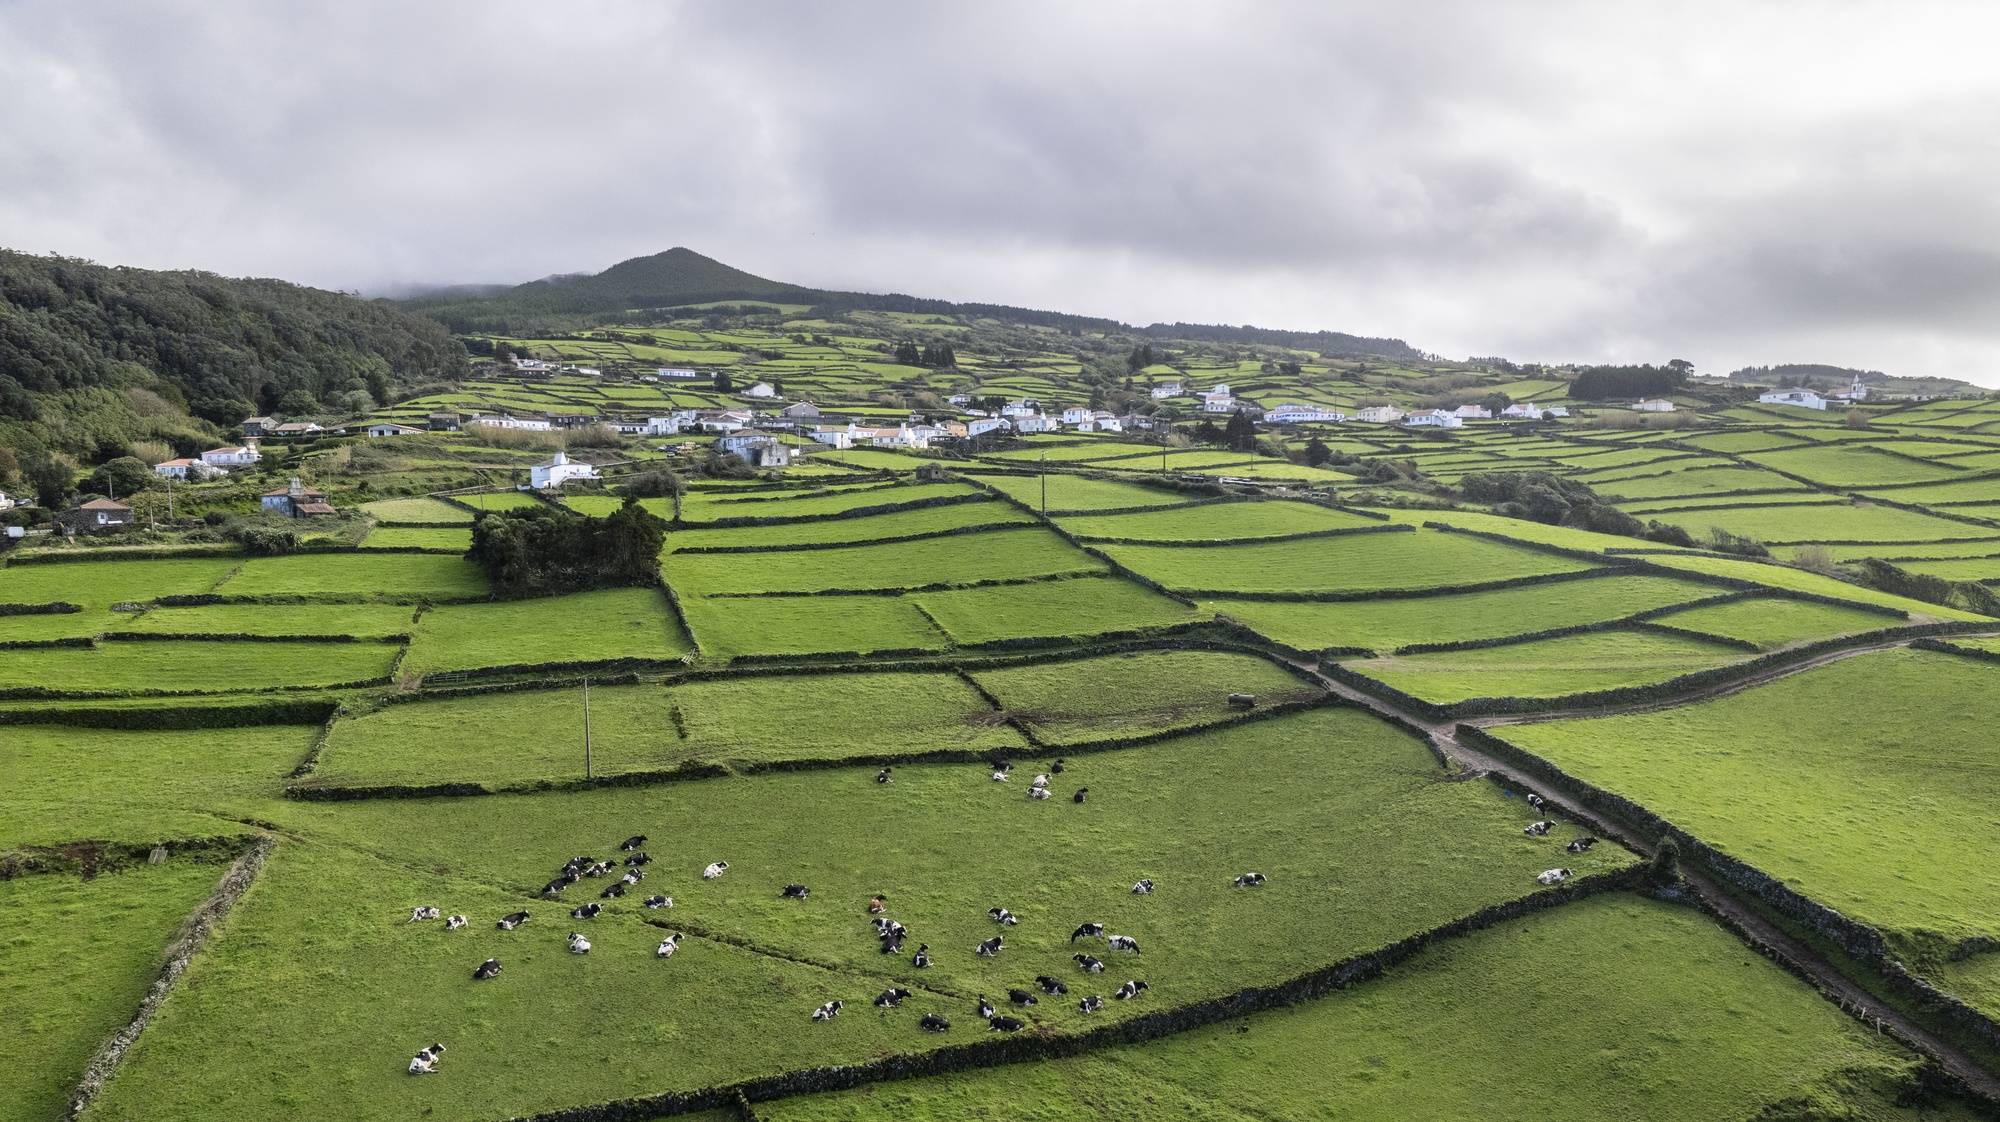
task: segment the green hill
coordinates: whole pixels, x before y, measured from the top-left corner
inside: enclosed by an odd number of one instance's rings
[[[467,300],[462,292],[447,291],[406,300],[405,306],[422,311],[459,332],[518,329],[524,324],[551,318],[589,316],[715,300],[796,298],[812,302],[818,292],[756,276],[680,246],[661,253],[625,260],[601,272],[545,278]]]

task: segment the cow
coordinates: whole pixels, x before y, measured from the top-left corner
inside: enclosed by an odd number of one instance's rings
[[[591,950],[591,942],[580,933],[571,931],[567,944],[570,952],[577,955],[586,954]]]
[[[913,956],[912,965],[918,969],[928,969],[932,963],[927,944],[921,944]]]
[[[674,905],[671,896],[663,895],[653,895],[644,900],[644,906],[649,909],[672,908]]]
[[[637,852],[626,857],[623,862],[626,867],[642,867],[651,863],[652,859],[648,853],[642,852]]]
[[[875,896],[870,899],[866,909],[867,913],[872,916],[880,916],[886,909],[886,903],[884,898],[880,896]]]
[[[996,1012],[995,1008],[983,993],[978,996],[977,1015],[988,1019],[992,1018]]]
[[[582,875],[586,870],[596,864],[596,859],[588,855],[578,855],[568,860],[562,867],[562,873],[567,876],[574,877]]]
[[[600,899],[613,899],[622,897],[627,894],[628,884],[622,880],[609,886],[600,893]]]
[[[554,879],[544,887],[541,894],[546,897],[554,897],[560,895],[567,887],[575,882],[576,878],[572,876],[565,876]]]
[[[1011,769],[1011,764],[1003,761],[997,764],[991,773],[991,779],[996,782],[1004,782],[1008,780]]]
[[[656,956],[663,959],[672,957],[677,951],[683,937],[681,933],[676,932],[669,935],[662,940],[656,951]]]
[[[1086,802],[1090,788],[1084,787],[1078,789],[1073,795],[1072,800],[1074,804],[1082,804]]]
[[[892,935],[900,935],[906,933],[906,928],[900,922],[878,916],[870,921],[880,938]]]
[[[1255,872],[1247,872],[1235,878],[1233,883],[1235,887],[1253,887],[1260,886],[1264,883],[1266,878],[1263,874]]]
[[[1134,884],[1131,890],[1132,894],[1138,895],[1151,894],[1154,890],[1154,882],[1150,879],[1141,879]]]
[[[1573,870],[1566,868],[1553,868],[1538,874],[1537,879],[1539,883],[1546,886],[1559,884],[1573,875]]]
[[[591,902],[572,909],[570,913],[573,919],[585,920],[595,918],[602,911],[602,903]]]
[[[702,873],[702,878],[706,880],[716,879],[725,874],[729,867],[728,862],[724,861],[716,861],[706,866]]]
[[[874,1005],[879,1008],[894,1008],[899,1007],[902,1001],[909,996],[910,991],[904,988],[892,987],[879,994],[874,1000]]]
[[[902,933],[894,932],[889,932],[882,935],[880,953],[885,954],[895,954],[899,953],[905,937]]]
[[[1024,1007],[1038,1004],[1038,998],[1032,993],[1016,988],[1009,988],[1008,993],[1008,999],[1015,1005]]]
[[[888,784],[892,782],[892,768],[885,766],[879,770],[875,777],[876,784]]]
[[[1541,837],[1547,835],[1554,826],[1554,822],[1550,820],[1538,820],[1523,828],[1523,832],[1526,836],[1535,837]]]
[[[818,1007],[812,1014],[811,1019],[816,1022],[829,1021],[840,1014],[844,1004],[838,999],[827,1002]]]
[[[1004,907],[989,908],[988,914],[991,919],[1003,925],[1016,925],[1019,918]]]
[[[1051,774],[1060,774],[1064,772],[1066,768],[1066,761],[1059,757],[1050,767]]]
[[[1085,1014],[1101,1011],[1104,1007],[1103,997],[1097,995],[1090,995],[1080,1000],[1078,1004],[1079,1011]]]
[[[1101,960],[1086,954],[1079,953],[1072,956],[1078,967],[1087,973],[1094,974],[1101,973],[1104,969],[1104,964]]]
[[[635,885],[644,879],[645,875],[644,871],[640,869],[634,868],[628,870],[621,879],[621,883],[630,886]]]
[[[1031,800],[1040,801],[1048,800],[1052,797],[1051,792],[1045,787],[1031,787],[1028,792],[1028,796]]]
[[[785,886],[781,891],[781,898],[805,900],[809,895],[809,887],[800,883],[793,883]]]
[[[475,970],[473,976],[474,980],[486,980],[498,976],[502,969],[500,961],[495,958],[489,958],[480,964]]]
[[[508,931],[514,929],[529,919],[531,915],[526,911],[519,911],[502,917],[495,925],[498,930]]]
[[[408,923],[438,919],[442,914],[440,908],[433,906],[420,906],[412,908]]]
[[[1107,936],[1108,949],[1115,951],[1129,951],[1136,954],[1140,952],[1140,947],[1136,939],[1128,936],[1113,934]]]
[[[593,862],[582,874],[587,877],[598,878],[608,875],[617,867],[610,861]]]
[[[927,1013],[920,1019],[919,1026],[926,1031],[939,1033],[948,1032],[951,1026],[949,1020],[937,1013]]]
[[[1003,936],[996,936],[978,943],[975,948],[976,954],[982,957],[996,957],[1004,948]]]
[[[1566,846],[1566,851],[1572,854],[1581,854],[1586,852],[1594,846],[1598,840],[1593,836],[1587,836],[1570,841]]]
[[[1031,786],[1037,788],[1046,788],[1049,784],[1050,779],[1048,773],[1042,773],[1036,775],[1031,782]]]
[[[1044,993],[1056,996],[1062,996],[1068,992],[1066,984],[1055,978],[1047,975],[1038,975],[1036,979],[1037,985]]]
[[[1008,1016],[992,1016],[987,1019],[991,1031],[1010,1032],[1018,1031],[1024,1027],[1025,1022],[1019,1018]]]
[[[647,835],[640,834],[629,837],[619,845],[619,850],[626,852],[638,851],[648,840]]]
[[[441,1043],[434,1043],[418,1051],[409,1063],[408,1072],[414,1075],[435,1073],[437,1065],[445,1048]]]
[[[1545,806],[1545,800],[1537,794],[1529,791],[1525,796],[1525,799],[1530,808],[1536,811],[1540,811]]]
[[[1131,999],[1149,988],[1144,981],[1136,980],[1128,980],[1113,994],[1114,998],[1121,1000]]]
[[[1080,938],[1100,938],[1104,933],[1105,929],[1103,923],[1093,922],[1086,922],[1079,925],[1073,932],[1069,939],[1072,944]]]
[[[467,926],[468,922],[467,917],[461,914],[454,914],[446,918],[446,928],[449,932],[461,929]]]

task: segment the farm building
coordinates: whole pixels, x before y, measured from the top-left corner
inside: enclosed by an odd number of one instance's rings
[[[755,468],[784,468],[791,462],[791,447],[768,433],[747,431],[721,437],[714,445],[724,454],[739,456]]]
[[[379,422],[368,425],[365,431],[370,438],[389,437],[420,434],[423,430],[415,427],[391,422]]]
[[[293,476],[287,487],[267,492],[260,496],[260,505],[264,513],[281,515],[294,518],[325,516],[336,513],[335,509],[327,503],[325,493],[304,486],[299,478]]]
[[[766,399],[778,397],[778,393],[776,389],[770,382],[758,381],[742,391],[744,397]]]
[[[1531,402],[1521,402],[1508,405],[1502,411],[1502,417],[1517,419],[1539,419],[1545,414],[1557,417],[1568,417],[1568,409],[1563,406],[1538,406]]]
[[[812,441],[837,449],[846,449],[852,447],[853,442],[852,425],[836,427],[828,426],[815,427],[810,434]]]
[[[1790,389],[1776,390],[1760,394],[1758,399],[1760,403],[1792,406],[1818,410],[1828,409],[1829,400],[1811,389],[1801,388]]]
[[[277,425],[272,431],[275,436],[294,438],[309,436],[319,434],[325,431],[320,425],[312,422],[289,422]]]
[[[819,421],[822,411],[814,404],[810,402],[798,402],[788,406],[779,413],[781,417],[793,423],[809,423]]]
[[[1654,413],[1670,413],[1675,411],[1675,406],[1672,401],[1663,399],[1645,399],[1634,404],[1631,408],[1636,411]]]
[[[1402,411],[1392,406],[1371,406],[1360,410],[1356,416],[1357,420],[1368,423],[1394,423],[1401,420],[1404,415]]]
[[[663,367],[656,370],[655,375],[658,379],[667,380],[691,380],[698,379],[702,376],[697,370],[690,368]]]
[[[1050,432],[1056,431],[1061,427],[1058,419],[1037,412],[1029,414],[1015,415],[1011,417],[1011,422],[1017,431],[1024,434]]]
[[[226,469],[213,466],[198,458],[176,458],[154,465],[153,470],[155,474],[163,478],[186,480],[192,479],[198,481],[227,474]]]
[[[1061,422],[1066,425],[1078,425],[1090,420],[1093,414],[1090,409],[1083,407],[1070,407],[1065,409],[1061,415]]]
[[[3,491],[0,491],[0,510],[6,510],[14,508],[17,504],[16,500]]]
[[[1267,424],[1290,424],[1314,422],[1342,422],[1346,420],[1345,414],[1319,406],[1300,403],[1284,403],[1264,412],[1262,419]]]
[[[1455,413],[1440,409],[1433,409],[1410,414],[1402,423],[1407,427],[1431,427],[1449,429],[1463,427],[1464,420]]]
[[[1183,391],[1183,384],[1177,380],[1154,385],[1150,389],[1150,396],[1155,400],[1161,400],[1180,395]]]
[[[1007,430],[1012,427],[1006,418],[985,417],[973,419],[966,424],[966,435],[970,437],[977,437],[990,432]]]
[[[1001,415],[1008,417],[1021,417],[1039,414],[1041,410],[1039,401],[1031,398],[1024,398],[1004,405],[1001,410]]]
[[[100,498],[86,502],[64,514],[61,519],[65,527],[72,532],[92,533],[118,529],[130,525],[135,520],[131,506],[113,500]]]
[[[956,393],[951,395],[946,399],[948,404],[955,406],[964,406],[969,404],[972,400],[972,395],[967,393]]]
[[[717,433],[728,433],[738,431],[750,424],[755,418],[755,413],[745,410],[706,411],[698,415],[698,426],[702,432]]]
[[[1454,412],[1456,416],[1462,419],[1491,419],[1493,415],[1491,411],[1483,406],[1469,403],[1458,406]]]
[[[1203,412],[1216,414],[1233,412],[1236,407],[1230,385],[1218,383],[1203,395]]]
[[[523,416],[519,417],[509,414],[484,414],[473,416],[463,423],[508,430],[533,431],[550,431],[553,427],[550,421],[543,417]]]
[[[588,464],[571,462],[565,452],[555,452],[548,463],[535,465],[530,469],[531,486],[539,490],[559,488],[573,481],[597,479],[596,468]]]
[[[278,422],[273,417],[265,416],[255,416],[245,419],[240,425],[243,436],[253,438],[269,435],[276,427]]]

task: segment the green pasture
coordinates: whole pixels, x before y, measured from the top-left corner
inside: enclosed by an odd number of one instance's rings
[[[350,552],[250,558],[214,590],[226,596],[296,596],[366,600],[471,599],[487,595],[488,587],[483,571],[473,562],[460,557],[418,554]]]
[[[184,607],[152,607],[139,614],[118,617],[113,630],[178,635],[211,635],[298,636],[343,635],[366,639],[388,639],[410,633],[415,609],[408,605],[372,603],[346,604],[219,604]]]
[[[1648,556],[1648,560],[1659,565],[1696,574],[1753,582],[1775,588],[1882,606],[1905,612],[1914,620],[1980,620],[1985,618],[1974,613],[1914,600],[1844,582],[1831,577],[1788,566],[1741,559],[1692,554],[1675,553]]]
[[[706,658],[727,659],[747,655],[815,655],[828,653],[943,648],[951,641],[918,610],[916,599],[902,596],[817,596],[717,597],[687,595],[681,598],[681,608]],[[1039,584],[1018,587],[1047,587]]]
[[[439,499],[424,497],[379,500],[363,504],[360,510],[385,524],[408,523],[461,523],[469,525],[476,516],[472,513]]]
[[[1206,547],[1163,545],[1104,545],[1103,551],[1117,561],[1169,588],[1242,592],[1363,592],[1396,589],[1419,589],[1579,571],[1591,567],[1585,562],[1463,535],[1418,530],[1406,533],[1357,534],[1319,539]]]
[[[507,491],[503,492],[454,495],[452,501],[483,511],[504,511],[535,508],[544,505],[540,500],[524,492]]]
[[[1048,513],[1059,514],[1143,507],[1159,507],[1183,504],[1202,497],[1134,483],[1095,479],[1077,475],[1052,473],[1039,476],[971,475],[976,479],[1037,510],[1042,509],[1045,486]]]
[[[1672,612],[1653,621],[1671,627],[1750,642],[1766,650],[1853,633],[1879,630],[1906,625],[1906,619],[1846,606],[1773,597],[1761,596],[1729,603]]]
[[[957,644],[970,645],[1028,638],[1082,636],[1164,627],[1195,620],[1204,614],[1136,583],[1111,575],[1090,575],[1073,579],[913,594],[908,598],[921,607]]]
[[[1323,691],[1263,657],[1229,652],[1192,650],[1186,651],[1146,651],[1083,659],[1061,660],[971,671],[973,679],[999,700],[1005,711],[1028,725],[1044,743],[1061,744],[1152,733],[1218,721],[1244,712],[1227,703],[1230,693],[1251,694],[1259,707],[1320,697]]]
[[[667,552],[698,548],[727,547],[731,548],[856,543],[983,526],[1031,523],[1032,517],[1009,504],[993,499],[849,518],[718,528],[669,529],[664,542]]]
[[[1636,516],[1681,527],[1700,540],[1715,528],[1770,543],[1825,541],[1904,541],[1973,536],[1988,532],[1977,526],[1900,508],[1863,503],[1792,506],[1763,505],[1654,513]]]
[[[1648,685],[1751,656],[1745,651],[1697,639],[1645,630],[1609,630],[1483,648],[1349,661],[1343,666],[1433,704],[1448,705],[1474,698],[1548,698],[1622,687]]]
[[[210,692],[244,689],[347,684],[386,676],[400,648],[398,644],[375,642],[226,641],[199,639],[101,641],[93,648],[56,647],[0,649],[0,690],[43,689],[66,693]]]
[[[1065,516],[1059,520],[1064,529],[1082,538],[1115,538],[1145,541],[1214,541],[1262,538],[1379,525],[1374,519],[1309,503],[1277,501],[1216,503],[1175,509],[1108,515]]]
[[[742,554],[668,554],[661,563],[665,576],[678,592],[708,594],[723,592],[812,592],[830,589],[892,589],[998,580],[1016,580],[1102,569],[1102,564],[1039,525],[949,537],[877,544],[864,543],[823,549]]]
[[[417,548],[429,550],[446,550],[463,553],[471,548],[472,536],[470,529],[381,526],[371,530],[361,544],[363,549],[400,549]]]
[[[405,676],[510,665],[585,662],[620,659],[671,660],[693,649],[658,588],[616,588],[526,600],[435,606],[424,611],[416,621],[408,654],[400,668]]]
[[[209,592],[244,561],[242,557],[202,557],[153,560],[81,560],[72,562],[12,563],[0,569],[0,603],[47,603],[66,601],[88,608],[102,608],[119,603],[148,601],[167,595],[191,595]]]

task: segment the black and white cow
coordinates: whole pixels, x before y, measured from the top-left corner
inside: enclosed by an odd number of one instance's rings
[[[499,975],[502,969],[500,961],[496,958],[489,958],[480,964],[475,970],[473,976],[474,980],[485,980],[493,978]]]
[[[915,969],[929,969],[932,963],[927,944],[921,944],[913,957],[912,964]]]
[[[572,909],[570,913],[573,919],[585,920],[594,918],[602,912],[602,904],[595,902],[591,902]]]
[[[1003,907],[995,907],[988,910],[989,918],[998,923],[1009,926],[1018,924],[1018,918],[1014,913]]]
[[[1141,879],[1134,884],[1131,890],[1132,894],[1138,895],[1151,894],[1154,890],[1154,882],[1150,879]]]
[[[1550,820],[1538,820],[1523,828],[1523,832],[1526,836],[1535,837],[1541,837],[1547,835],[1554,826],[1554,822]]]
[[[1052,774],[1062,774],[1066,769],[1066,761],[1059,757],[1051,766],[1050,770]]]
[[[561,871],[563,875],[574,878],[580,876],[597,863],[594,857],[587,855],[578,855],[568,860],[563,866]]]
[[[636,885],[645,878],[644,870],[633,868],[627,871],[621,879],[621,883],[629,886]]]
[[[600,893],[600,899],[613,899],[622,897],[627,894],[628,884],[622,880],[609,886]]]
[[[1084,787],[1078,789],[1073,796],[1073,803],[1078,804],[1082,804],[1086,802],[1090,788]]]
[[[1025,1022],[1019,1018],[1008,1016],[992,1016],[987,1019],[991,1031],[1008,1032],[1015,1032],[1024,1027]]]
[[[1136,954],[1141,952],[1136,938],[1115,934],[1107,935],[1108,948],[1113,951],[1128,951]]]
[[[1028,796],[1031,800],[1038,801],[1046,801],[1052,797],[1051,792],[1045,787],[1031,787],[1028,791]]]
[[[1039,773],[1031,781],[1031,786],[1037,788],[1045,788],[1049,786],[1050,778],[1047,773]]]
[[[1046,975],[1038,975],[1036,979],[1037,985],[1044,993],[1055,996],[1062,996],[1068,992],[1066,984],[1056,978]]]
[[[408,922],[417,922],[438,919],[442,914],[440,908],[433,906],[419,906],[412,908]]]
[[[1085,954],[1079,953],[1072,956],[1077,965],[1086,973],[1094,974],[1101,973],[1104,969],[1104,963],[1095,957]]]
[[[671,896],[663,895],[653,895],[644,900],[644,906],[649,909],[672,908],[674,904]]]
[[[703,879],[708,880],[717,879],[727,872],[729,865],[727,861],[716,861],[706,866],[702,873]]]
[[[1538,874],[1537,879],[1539,883],[1546,886],[1559,884],[1573,875],[1573,870],[1566,868],[1553,868]]]
[[[683,937],[681,933],[676,932],[669,935],[662,940],[656,951],[656,956],[663,959],[672,957],[677,951]]]
[[[812,1021],[829,1021],[839,1015],[843,1007],[843,1002],[836,999],[827,1002],[818,1007],[811,1016]]]
[[[573,954],[581,955],[589,953],[593,944],[579,932],[571,932],[567,943],[569,951]]]
[[[1014,1005],[1026,1007],[1038,1004],[1038,998],[1032,993],[1016,988],[1009,988],[1008,993],[1008,998]]]
[[[1131,999],[1149,988],[1144,981],[1136,980],[1128,980],[1113,994],[1114,998],[1121,1000]]]
[[[454,931],[462,929],[466,927],[468,923],[467,917],[461,914],[454,914],[446,918],[446,929],[449,931]]]
[[[629,852],[638,850],[648,842],[648,836],[641,834],[629,837],[619,845],[620,851]]]
[[[1263,885],[1266,879],[1265,875],[1259,872],[1247,872],[1235,878],[1234,883],[1235,887],[1255,887]]]
[[[1573,840],[1566,845],[1566,851],[1572,854],[1582,854],[1591,849],[1599,841],[1593,835]]]
[[[990,1018],[994,1016],[996,1011],[994,1007],[984,994],[979,994],[976,1014],[982,1018]]]
[[[438,1063],[445,1048],[441,1043],[434,1043],[418,1051],[409,1063],[408,1070],[411,1075],[431,1074],[436,1072]]]
[[[904,988],[892,987],[879,994],[874,1000],[874,1005],[879,1008],[894,1008],[899,1007],[902,1001],[909,996],[910,991]]]
[[[1012,764],[1002,761],[995,766],[990,777],[994,782],[1003,782],[1008,781]]]
[[[618,867],[612,861],[601,861],[593,864],[584,871],[584,876],[596,878],[608,875]]]
[[[647,852],[637,852],[626,857],[623,862],[626,867],[635,868],[650,864],[653,860]]]
[[[1104,999],[1098,995],[1090,995],[1080,1000],[1078,1007],[1080,1012],[1087,1014],[1101,1011],[1104,1007]]]
[[[530,918],[530,914],[526,911],[519,911],[502,917],[496,924],[496,929],[506,931],[515,929]]]
[[[1545,800],[1537,794],[1529,791],[1525,796],[1525,800],[1532,810],[1540,811],[1545,806]]]
[[[900,932],[887,932],[881,936],[880,954],[899,954],[906,936]]]
[[[885,766],[879,770],[875,778],[875,782],[879,784],[888,784],[892,782],[892,768]]]
[[[982,957],[997,957],[1004,948],[1004,936],[996,936],[976,944],[975,953]]]
[[[785,886],[781,891],[781,898],[802,900],[808,898],[810,889],[803,883],[793,883]]]
[[[1080,938],[1100,938],[1104,933],[1105,929],[1103,924],[1098,922],[1086,922],[1079,925],[1073,932],[1070,938],[1072,944]]]
[[[949,1031],[951,1025],[948,1019],[938,1013],[927,1013],[921,1019],[918,1026],[926,1031],[940,1033]]]
[[[546,885],[541,894],[546,897],[554,897],[560,895],[567,887],[576,882],[576,877],[572,875],[567,875],[553,880]]]

